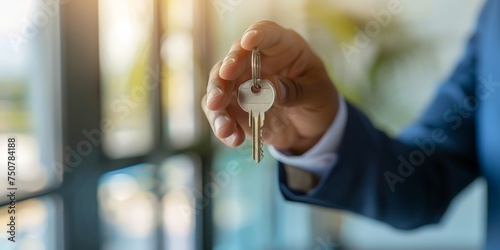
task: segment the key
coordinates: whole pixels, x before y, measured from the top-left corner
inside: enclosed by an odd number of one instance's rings
[[[265,112],[269,110],[273,105],[276,93],[274,88],[270,81],[261,79],[257,79],[256,83],[253,79],[245,82],[239,87],[237,100],[243,110],[249,113],[249,125],[252,131],[252,156],[255,162],[259,163],[263,156],[262,145],[263,147],[262,134],[262,129],[265,119]],[[259,88],[255,88],[255,82]]]

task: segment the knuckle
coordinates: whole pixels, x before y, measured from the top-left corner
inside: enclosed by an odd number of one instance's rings
[[[208,82],[207,89],[207,91],[219,85],[219,79],[215,78],[210,78]]]
[[[288,36],[290,38],[286,40],[292,41],[299,42],[301,46],[303,46],[307,43],[303,37],[297,31],[293,29],[288,29],[287,28],[286,33]]]
[[[238,56],[240,52],[238,51],[232,51],[230,52],[229,52],[225,58],[226,59],[228,58],[237,59]]]
[[[237,39],[239,40],[234,41],[231,46],[230,48],[230,52],[234,51],[235,50],[240,48],[241,40],[242,39]]]
[[[219,70],[221,65],[222,65],[222,61],[218,61],[212,68],[210,71],[210,76],[213,76],[216,72],[217,74]]]

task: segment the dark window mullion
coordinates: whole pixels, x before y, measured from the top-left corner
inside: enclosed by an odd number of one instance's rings
[[[78,148],[78,144],[88,139],[82,134],[83,130],[91,131],[95,129],[100,130],[100,89],[98,33],[98,0],[73,0],[61,5],[61,26],[63,103],[63,145],[74,149]],[[66,170],[63,179],[63,184],[58,192],[63,199],[65,248],[74,250],[99,249],[101,245],[97,201],[97,186],[98,178],[103,173],[100,169],[101,161],[101,145],[96,145],[88,156],[82,157],[81,163]],[[68,166],[68,162],[63,162]]]

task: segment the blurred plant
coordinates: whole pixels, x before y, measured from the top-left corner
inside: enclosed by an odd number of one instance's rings
[[[341,93],[350,101],[365,111],[377,125],[384,127],[389,133],[396,133],[416,116],[430,96],[429,83],[434,84],[425,74],[437,68],[434,48],[429,45],[430,39],[419,39],[414,35],[418,30],[413,29],[410,23],[402,21],[409,13],[406,2],[394,1],[401,4],[401,14],[392,14],[384,26],[380,16],[391,1],[382,0],[380,1],[369,1],[373,4],[365,7],[358,0],[356,4],[347,4],[343,1],[327,4],[309,1],[305,8],[314,26],[310,33],[318,32],[318,26],[328,33],[331,44],[313,40],[312,44],[317,43],[330,47],[326,48],[321,46],[323,50],[331,51],[326,58],[322,55],[329,72]],[[369,40],[364,48],[347,61],[341,44],[354,44],[359,37],[358,32],[366,32],[370,23],[379,22],[379,28],[375,34],[371,36],[364,34]],[[318,34],[311,34],[314,38]],[[324,39],[321,35],[318,39]]]

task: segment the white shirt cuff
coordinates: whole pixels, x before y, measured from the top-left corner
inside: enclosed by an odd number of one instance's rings
[[[277,149],[272,146],[268,146],[268,150],[273,157],[279,161],[285,164],[300,168],[307,171],[321,176],[327,172],[337,161],[338,156],[337,151],[340,145],[347,121],[347,107],[345,101],[339,93],[339,108],[334,120],[321,139],[310,149],[302,155],[287,155],[286,153],[278,151]]]

